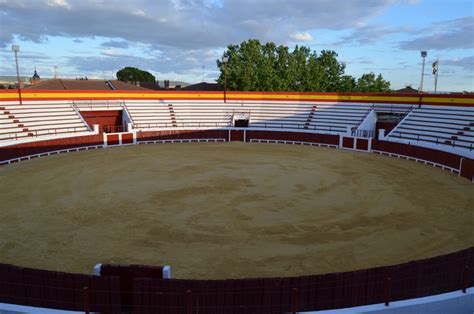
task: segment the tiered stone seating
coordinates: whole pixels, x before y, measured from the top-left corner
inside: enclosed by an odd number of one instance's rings
[[[301,129],[305,128],[307,120],[313,109],[313,104],[307,103],[302,103],[298,104],[292,103],[244,103],[240,110],[250,113],[250,127],[278,128]]]
[[[425,106],[413,109],[399,125],[388,135],[389,139],[396,140],[404,140],[426,142],[468,149],[470,150],[474,149],[474,108],[459,108],[435,106]]]
[[[126,100],[125,104],[133,124],[135,128],[140,129],[162,128],[173,127],[173,123],[168,106],[168,103],[156,101],[138,101]]]
[[[165,128],[182,127],[226,127],[231,126],[233,110],[234,106],[230,104],[219,103],[187,102],[174,102],[126,101],[126,107],[130,115],[135,128],[140,129]]]
[[[126,105],[136,128],[141,129],[177,127],[225,127],[232,126],[232,118],[235,113],[246,113],[250,118],[250,127],[265,128],[303,129],[339,133],[345,133],[352,128],[357,128],[370,110],[372,104],[318,103],[293,103],[287,102],[261,103],[247,102],[237,103],[197,102],[172,102],[126,101]]]
[[[357,128],[371,110],[371,104],[361,103],[320,103],[318,104],[308,128],[314,130],[344,133],[354,128]]]
[[[228,127],[232,125],[232,118],[234,106],[233,104],[221,103],[205,103],[201,102],[191,103],[170,103],[168,104],[170,112],[173,111],[175,115],[176,126],[181,127],[179,126],[187,127],[185,126],[198,127]]]
[[[70,103],[65,102],[61,103],[37,103],[31,104],[25,103],[21,105],[17,104],[0,104],[0,141],[12,140],[16,140],[24,138],[52,135],[63,135],[66,133],[72,133],[89,132],[90,128],[82,119],[78,112],[72,107]]]

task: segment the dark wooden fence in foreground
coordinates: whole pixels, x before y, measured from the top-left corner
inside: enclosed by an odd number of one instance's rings
[[[420,297],[453,291],[466,289],[474,286],[474,247],[450,254],[396,265],[346,272],[309,276],[274,278],[262,278],[223,280],[204,280],[160,279],[155,267],[149,270],[145,267],[130,266],[110,267],[99,276],[73,274],[25,268],[0,263],[0,302],[58,309],[110,313],[119,313],[123,311],[134,313],[166,313],[170,314],[211,313],[257,313],[262,314],[331,309],[381,303],[389,304],[394,301]]]

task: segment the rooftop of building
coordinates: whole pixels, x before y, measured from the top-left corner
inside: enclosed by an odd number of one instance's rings
[[[95,90],[99,91],[122,90],[146,90],[146,89],[134,84],[129,83],[116,80],[102,80],[80,79],[50,79],[24,88],[31,90]]]

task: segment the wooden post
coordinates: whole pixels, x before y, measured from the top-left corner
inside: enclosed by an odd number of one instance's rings
[[[298,303],[298,290],[297,288],[293,288],[292,291],[292,306],[291,308],[292,314],[296,314],[297,313]]]
[[[462,290],[463,293],[467,293],[466,292],[468,286],[469,280],[469,266],[466,265],[464,269],[463,275]]]
[[[385,306],[389,306],[391,294],[391,278],[389,277],[387,277],[385,281],[385,292],[384,294]]]
[[[85,314],[90,314],[90,307],[89,294],[88,287],[84,287],[83,289],[83,293],[84,309]]]
[[[186,293],[186,301],[187,307],[186,305],[187,310],[186,313],[188,314],[192,314],[192,309],[191,294],[191,290],[187,290]]]

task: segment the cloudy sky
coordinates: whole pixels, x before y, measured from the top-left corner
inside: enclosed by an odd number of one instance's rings
[[[84,76],[100,78],[112,78],[117,70],[125,66],[133,66],[149,70],[160,80],[167,79],[191,82],[214,81],[218,75],[216,63],[227,45],[239,43],[250,38],[255,38],[263,42],[269,41],[290,46],[305,45],[317,51],[331,49],[337,51],[340,60],[347,64],[346,73],[356,76],[369,72],[380,73],[391,82],[393,88],[401,88],[409,84],[418,89],[421,73],[420,49],[428,51],[425,85],[426,90],[434,89],[430,63],[440,58],[439,90],[446,91],[474,90],[474,2],[469,0],[135,0],[0,0],[0,75],[15,75],[14,59],[11,49],[11,43],[20,44],[20,70],[22,75],[32,75],[35,66],[42,77],[52,77],[56,66],[61,77],[73,77]]]

